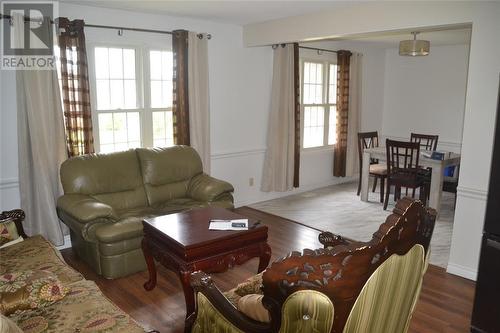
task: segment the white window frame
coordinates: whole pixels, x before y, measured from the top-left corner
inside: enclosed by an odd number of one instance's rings
[[[121,43],[94,42],[87,45],[88,51],[88,70],[92,111],[92,120],[93,126],[94,144],[96,152],[100,152],[99,114],[104,113],[133,112],[139,112],[139,117],[141,134],[140,135],[140,147],[153,147],[153,112],[158,111],[172,111],[172,107],[168,108],[151,108],[150,59],[150,51],[173,51],[164,47]],[[118,48],[126,48],[135,50],[135,69],[136,75],[135,79],[136,85],[136,109],[121,109],[97,110],[97,100],[95,66],[95,47]]]
[[[336,103],[328,103],[329,91],[329,71],[330,65],[337,65],[335,61],[320,59],[316,59],[309,57],[300,57],[300,102],[301,132],[301,151],[328,150],[333,150],[336,144],[328,144],[329,123],[330,109],[331,105],[336,107]],[[323,145],[314,147],[304,147],[304,121],[305,107],[310,107],[312,106],[320,106],[324,108],[324,122]],[[304,64],[306,62],[318,64],[323,64],[323,103],[319,104],[304,104]]]

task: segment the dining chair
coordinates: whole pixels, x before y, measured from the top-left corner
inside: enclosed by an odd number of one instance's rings
[[[439,135],[432,135],[415,133],[411,133],[410,138],[410,142],[419,142],[421,149],[429,151],[436,151]],[[428,167],[429,168],[420,168],[419,173],[424,179],[427,184],[427,188],[430,188],[431,178],[432,172],[432,168]],[[427,193],[427,198],[429,198],[430,193]],[[415,191],[413,189],[413,197]]]
[[[419,197],[425,206],[427,199],[427,194],[429,190],[428,186],[424,178],[419,172],[418,166],[420,153],[420,143],[416,142],[411,142],[399,141],[387,139],[386,144],[387,170],[387,186],[384,203],[384,210],[386,210],[388,203],[391,186],[395,186],[394,196],[394,200],[400,199],[401,195],[401,187],[405,187],[408,195],[408,188],[412,188],[412,197],[415,197],[415,189],[420,188]]]
[[[425,134],[411,133],[410,137],[410,141],[413,142],[418,142],[423,150],[434,151],[437,149],[437,145],[439,137],[438,135],[429,135]]]
[[[378,131],[374,131],[372,132],[358,132],[358,144],[359,164],[360,178],[359,176],[357,195],[360,195],[362,176],[361,178],[362,171],[363,157],[363,153],[364,149],[377,147],[379,146]],[[374,182],[372,192],[374,192],[376,188],[377,184],[377,180],[380,179],[380,202],[383,202],[384,198],[385,182],[387,175],[387,169],[385,165],[381,163],[376,159],[370,159],[369,175],[374,177]]]

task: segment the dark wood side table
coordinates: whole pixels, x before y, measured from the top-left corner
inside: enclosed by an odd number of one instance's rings
[[[172,270],[178,274],[183,288],[186,305],[186,318],[195,311],[194,292],[190,285],[190,276],[192,272],[200,270],[208,273],[223,272],[237,264],[241,264],[254,257],[260,257],[258,272],[262,271],[268,266],[271,256],[271,249],[267,243],[268,230],[266,226],[259,224],[254,227],[251,227],[259,221],[249,219],[249,230],[239,231],[219,231],[209,230],[209,220],[214,219],[237,219],[245,217],[225,209],[216,207],[208,207],[143,220],[144,234],[142,246],[149,273],[149,280],[144,284],[144,288],[149,291],[155,287],[157,275],[154,258],[167,268]]]

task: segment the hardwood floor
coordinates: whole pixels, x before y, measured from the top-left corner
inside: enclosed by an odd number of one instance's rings
[[[106,296],[146,328],[159,330],[161,332],[183,332],[184,327],[185,307],[181,284],[175,274],[158,265],[158,280],[157,287],[151,291],[145,291],[142,285],[147,279],[147,272],[141,272],[127,277],[114,280],[107,280],[99,277],[84,263],[77,258],[70,249],[66,249],[61,252],[68,263],[83,274],[88,279],[95,281],[99,286]],[[470,319],[475,286],[474,282],[448,274],[442,268],[430,265],[424,280],[422,291],[408,332],[414,333],[443,332],[469,332]],[[240,214],[262,220],[269,228],[269,243],[273,251],[272,260],[285,255],[292,250],[300,250],[304,248],[317,248],[321,246],[317,239],[318,231],[286,219],[246,207],[235,210]],[[226,290],[231,288],[241,281],[256,273],[259,259],[253,259],[242,265],[223,273],[212,275],[220,290]]]

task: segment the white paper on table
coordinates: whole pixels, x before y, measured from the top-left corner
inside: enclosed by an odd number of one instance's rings
[[[248,219],[241,219],[225,220],[221,220],[213,219],[212,221],[211,219],[209,226],[209,230],[233,230],[237,231],[242,230],[248,230]],[[243,227],[234,227],[233,228],[232,223],[243,223],[246,225]]]

